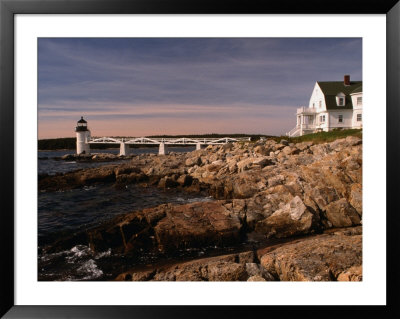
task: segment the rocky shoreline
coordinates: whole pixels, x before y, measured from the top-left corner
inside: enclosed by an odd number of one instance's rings
[[[146,187],[179,188],[188,192],[208,194],[216,199],[211,202],[199,202],[181,205],[165,204],[119,216],[99,226],[81,233],[62,238],[45,249],[55,252],[80,244],[87,244],[95,252],[111,249],[115,253],[127,256],[139,256],[145,252],[156,255],[173,256],[180,251],[212,246],[223,247],[240,246],[243,242],[254,243],[252,248],[236,253],[195,259],[188,261],[176,261],[162,265],[150,264],[142,270],[132,265],[131,270],[116,275],[115,280],[246,280],[250,281],[289,280],[323,281],[330,280],[362,280],[362,139],[352,136],[320,145],[309,142],[293,144],[283,140],[279,143],[269,140],[256,143],[240,143],[212,146],[188,153],[173,153],[163,156],[151,154],[134,156],[128,163],[110,165],[51,176],[39,176],[39,191],[55,191],[82,187],[99,183],[112,183],[119,188],[134,183]],[[264,241],[270,239],[286,239],[282,244],[266,245]]]
[[[131,159],[135,156],[133,155],[128,155],[126,156],[118,155],[110,153],[95,153],[91,154],[78,154],[80,155],[74,154],[67,154],[60,157],[53,158],[56,160],[70,161],[85,162],[109,162],[123,160]]]

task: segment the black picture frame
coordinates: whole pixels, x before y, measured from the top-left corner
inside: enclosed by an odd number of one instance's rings
[[[238,3],[234,2],[157,0],[46,0],[0,0],[0,57],[1,61],[0,82],[0,160],[1,210],[0,217],[1,224],[0,237],[1,241],[0,314],[6,318],[155,318],[171,317],[175,318],[236,317],[247,317],[256,315],[281,316],[311,317],[315,315],[338,317],[342,318],[368,316],[386,318],[399,317],[398,297],[397,288],[399,281],[395,265],[399,252],[397,245],[399,243],[398,216],[395,181],[398,177],[399,149],[400,69],[399,65],[400,49],[400,4],[397,0],[383,1],[369,0],[279,1],[249,1]],[[277,307],[273,306],[249,306],[231,307],[221,306],[22,306],[14,304],[14,200],[14,120],[14,14],[120,14],[122,13],[151,14],[319,14],[385,14],[387,22],[387,119],[386,144],[387,200],[386,204],[387,232],[387,278],[381,278],[387,282],[387,306],[320,306],[316,307],[302,306]]]

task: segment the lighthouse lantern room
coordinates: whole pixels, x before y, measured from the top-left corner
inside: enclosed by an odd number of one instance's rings
[[[88,142],[88,140],[90,137],[90,132],[88,129],[87,125],[87,121],[83,119],[83,116],[78,122],[77,120],[77,125],[75,129],[76,134],[76,138],[77,154],[90,154],[90,146]]]

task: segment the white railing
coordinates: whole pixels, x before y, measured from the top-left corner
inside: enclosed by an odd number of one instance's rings
[[[297,114],[304,113],[316,113],[316,109],[315,108],[303,107],[299,107],[301,108],[297,108]]]
[[[299,125],[298,125],[286,134],[287,136],[292,137],[299,136],[302,131],[307,130],[314,130],[318,127],[314,124],[301,124]]]
[[[302,124],[302,128],[303,130],[306,129],[306,130],[315,129],[316,127],[316,125],[314,124]]]
[[[96,137],[92,137],[88,139],[88,144],[119,144],[123,143],[128,144],[150,144],[157,145],[162,143],[167,144],[198,145],[196,144],[209,145],[224,144],[232,142],[245,141],[250,141],[251,137],[233,138],[230,137],[218,138],[162,138],[133,137],[122,137],[118,138],[108,137],[102,137],[100,138]]]
[[[296,126],[296,127],[292,129],[292,130],[285,134],[290,137],[291,137],[299,135],[299,134],[296,133],[300,133],[300,126]]]

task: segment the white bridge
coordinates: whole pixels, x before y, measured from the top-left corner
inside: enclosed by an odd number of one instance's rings
[[[196,150],[201,149],[202,145],[218,145],[241,141],[250,141],[250,137],[236,138],[227,137],[221,138],[185,138],[187,137],[179,138],[159,138],[137,137],[122,137],[118,138],[110,137],[87,137],[86,144],[120,144],[120,155],[129,155],[130,150],[129,145],[159,145],[159,155],[165,155],[167,152],[167,145],[196,145]]]

